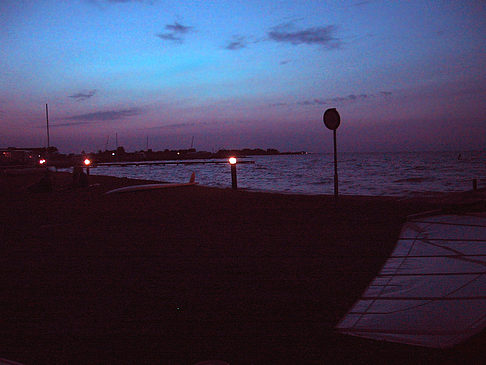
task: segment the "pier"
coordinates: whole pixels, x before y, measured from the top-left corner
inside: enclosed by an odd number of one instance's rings
[[[222,161],[141,161],[121,162],[123,161],[117,162],[112,162],[96,163],[91,167],[102,166],[136,166],[159,165],[184,165],[207,164],[228,164],[227,159]],[[256,162],[252,160],[239,160],[237,164],[253,164]]]

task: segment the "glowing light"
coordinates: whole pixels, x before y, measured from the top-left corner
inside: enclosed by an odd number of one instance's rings
[[[46,163],[46,160],[44,159],[40,159],[39,162],[40,165],[42,165]]]
[[[115,154],[116,153],[112,152],[112,156],[115,156]]]
[[[233,165],[236,164],[237,161],[235,157],[230,157],[229,159],[229,163]]]
[[[88,166],[92,163],[91,162],[89,159],[85,159],[84,162],[85,165]]]

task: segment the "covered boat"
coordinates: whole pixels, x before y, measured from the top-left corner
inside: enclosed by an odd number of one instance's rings
[[[486,213],[442,214],[430,216],[417,216],[409,220],[402,228],[396,247],[379,274],[371,283],[361,297],[336,327],[339,332],[372,339],[389,341],[436,348],[445,348],[455,345],[480,332],[486,325]]]

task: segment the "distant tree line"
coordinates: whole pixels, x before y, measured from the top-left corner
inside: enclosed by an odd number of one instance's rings
[[[232,156],[241,158],[246,156],[265,155],[296,154],[304,154],[307,152],[281,152],[276,149],[269,148],[265,150],[260,148],[252,149],[248,148],[242,149],[222,149],[216,152],[198,151],[194,148],[186,149],[154,151],[151,149],[132,152],[126,152],[123,146],[118,147],[113,150],[99,151],[95,153],[87,153],[83,151],[79,154],[61,154],[55,146],[47,148],[43,147],[39,148],[19,148],[11,147],[1,150],[0,161],[5,164],[12,163],[12,156],[15,156],[15,164],[36,164],[41,159],[45,159],[49,165],[60,167],[66,167],[80,165],[88,157],[94,164],[98,163],[119,161],[120,162],[154,161],[163,160],[211,159],[228,158]]]

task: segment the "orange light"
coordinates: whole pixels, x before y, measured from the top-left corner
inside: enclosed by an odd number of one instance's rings
[[[229,159],[229,163],[233,165],[236,164],[237,161],[235,157],[230,157]]]
[[[46,163],[46,160],[44,159],[40,159],[39,161],[39,165],[40,164],[42,165]]]
[[[91,162],[89,159],[85,159],[84,162],[85,165],[88,166],[92,163]]]

